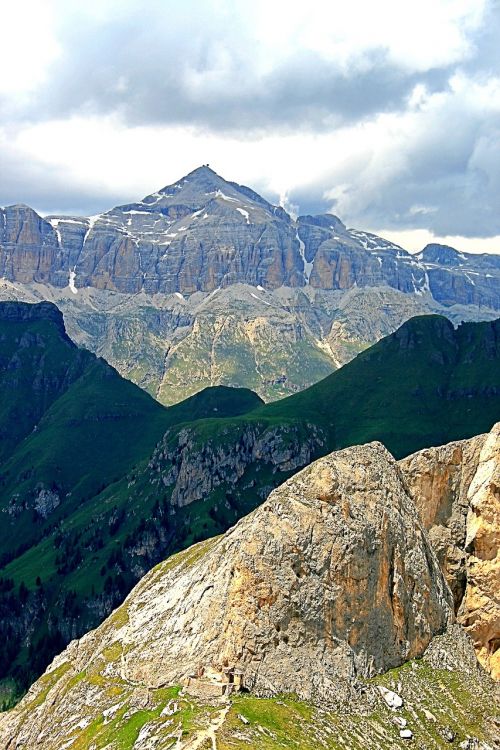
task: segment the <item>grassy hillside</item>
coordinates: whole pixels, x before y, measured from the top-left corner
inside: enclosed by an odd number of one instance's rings
[[[175,551],[221,532],[260,503],[270,490],[312,459],[347,445],[380,439],[398,458],[420,448],[485,432],[500,418],[500,322],[465,324],[455,331],[445,318],[433,316],[414,319],[317,385],[281,401],[266,406],[251,391],[222,388],[208,389],[166,410],[103,362],[75,348],[56,325],[50,333],[50,347],[41,335],[42,348],[61,347],[84,359],[80,374],[36,417],[36,431],[28,426],[3,465],[0,506],[5,522],[0,530],[0,636],[9,644],[0,658],[0,676],[25,686],[44,669],[51,656],[67,641],[99,623],[120,602],[136,580],[153,565]],[[8,388],[0,398],[0,409],[9,409]],[[34,402],[27,386],[20,405]],[[46,501],[46,516],[39,512]]]
[[[465,438],[487,431],[500,416],[500,321],[480,323],[463,323],[456,331],[448,320],[440,316],[420,316],[412,319],[398,330],[359,355],[338,371],[306,390],[257,410],[254,415],[270,420],[298,419],[322,425],[328,437],[328,448],[334,449],[371,440],[379,440],[398,458],[430,445],[443,444],[451,440]]]
[[[0,421],[2,433],[1,447],[0,506],[10,516],[11,522],[0,526],[0,559],[5,559],[20,544],[25,546],[78,508],[81,503],[99,494],[106,486],[119,480],[139,462],[149,456],[157,442],[168,428],[177,423],[212,416],[236,416],[263,403],[252,391],[226,388],[208,389],[168,410],[135,385],[123,378],[103,360],[75,346],[65,334],[60,315],[49,303],[32,306],[5,302],[0,307],[0,339],[3,343],[0,364]],[[44,512],[42,493],[50,493],[49,504],[58,506]]]

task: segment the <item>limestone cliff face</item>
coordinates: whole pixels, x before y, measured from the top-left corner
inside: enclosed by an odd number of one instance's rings
[[[56,280],[55,276],[62,263],[62,250],[51,225],[30,208],[24,205],[15,205],[0,210],[0,276],[26,283],[33,281],[42,282],[52,282]]]
[[[402,460],[400,464],[412,496],[417,506],[422,522],[426,528],[443,570],[448,584],[454,596],[455,608],[457,612],[465,594],[466,580],[466,559],[465,546],[468,505],[468,490],[477,467],[484,436],[479,436],[469,441],[458,441],[440,447],[426,449]]]
[[[489,434],[439,447],[421,451],[401,461],[400,465],[409,489],[439,560],[448,583],[453,593],[458,620],[465,628],[473,640],[478,658],[496,679],[500,678],[500,605],[498,599],[498,583],[500,579],[499,549],[500,545],[500,424],[496,424]]]
[[[468,493],[467,534],[465,542],[465,548],[467,555],[467,586],[459,614],[459,619],[473,640],[479,659],[496,679],[500,679],[500,603],[499,599],[500,567],[500,424],[497,424],[484,441],[479,458],[478,467],[470,485]]]
[[[306,465],[325,443],[325,436],[320,428],[313,424],[306,424],[307,436],[295,425],[276,427],[268,427],[258,423],[250,424],[232,436],[230,427],[225,428],[226,441],[222,444],[208,439],[200,446],[197,440],[196,431],[190,428],[168,431],[156,448],[148,465],[151,484],[171,488],[170,503],[172,507],[182,507],[207,497],[214,489],[223,484],[230,487],[236,485],[250,465],[257,466],[260,472],[268,466],[272,473],[293,471]],[[269,489],[261,488],[260,493],[263,498],[269,493]]]
[[[11,281],[45,281],[58,287],[68,286],[70,272],[75,273],[75,287],[81,288],[86,286],[131,294],[143,291],[150,294],[161,293],[212,291],[219,287],[242,281],[256,285],[261,284],[271,289],[284,285],[299,286],[304,284],[300,247],[291,218],[283,209],[270,204],[248,188],[227,182],[207,167],[201,167],[174,185],[168,186],[136,203],[120,206],[92,218],[52,216],[44,220],[26,206],[11,206],[2,211],[3,229],[0,221],[0,274]]]
[[[498,292],[498,272],[500,268],[500,260],[498,256],[485,254],[473,256],[469,254],[461,253],[451,247],[437,244],[429,244],[417,257],[426,269],[429,289],[433,297],[445,305],[456,304],[481,304],[486,306],[495,305]]]
[[[61,678],[18,736],[29,745],[38,736],[38,748],[55,748],[55,738],[62,742],[61,727],[86,727],[97,716],[112,685],[125,684],[153,690],[175,684],[203,668],[234,668],[242,672],[244,686],[259,696],[293,692],[302,698],[332,704],[356,691],[356,677],[371,677],[424,652],[434,636],[445,631],[453,620],[452,599],[395,460],[379,443],[342,450],[316,462],[273,492],[265,503],[224,535],[178,554],[149,573],[133,591],[119,610],[96,630],[71,644],[13,713],[0,724],[0,747],[9,747],[6,732],[16,737],[15,720],[51,681],[51,671]],[[79,690],[79,703],[74,703],[73,688]]]
[[[357,287],[387,287],[412,295],[427,296],[444,306],[467,305],[498,310],[500,306],[498,283],[500,276],[500,257],[459,253],[451,248],[431,245],[416,257],[395,244],[369,233],[348,228],[334,215],[302,216],[296,222],[282,208],[271,204],[249,188],[225,180],[208,167],[203,165],[173,185],[169,185],[137,202],[120,206],[90,218],[54,216],[43,219],[27,206],[17,205],[0,210],[0,277],[23,283],[44,282],[59,288],[68,286],[70,278],[75,289],[89,287],[128,294],[156,294],[210,292],[240,282],[272,290],[284,287],[345,291]]]
[[[347,227],[333,214],[293,218],[248,188],[225,180],[205,165],[142,200],[117,207],[93,217],[41,216],[24,204],[0,208],[0,299],[55,302],[64,313],[68,332],[76,342],[103,357],[121,373],[169,406],[210,385],[248,386],[269,402],[310,386],[416,314],[440,313],[454,321],[494,319],[500,309],[500,256],[461,253],[439,245],[430,245],[417,256],[376,235]]]

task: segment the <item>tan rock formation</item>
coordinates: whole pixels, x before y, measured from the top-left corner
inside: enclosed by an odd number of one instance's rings
[[[108,688],[115,684],[154,689],[178,683],[208,667],[221,671],[230,667],[241,673],[244,686],[259,696],[295,692],[299,697],[328,704],[349,699],[357,690],[357,676],[369,677],[423,654],[434,636],[445,631],[453,619],[452,599],[395,460],[379,443],[342,450],[313,463],[273,492],[264,504],[221,537],[201,543],[167,561],[149,573],[116,612],[96,630],[69,645],[0,728],[0,747],[5,747],[6,730],[15,735],[15,719],[42,693],[54,672],[60,677],[20,735],[29,738],[44,736],[39,748],[52,748],[56,730],[61,731],[64,716],[71,715],[73,725],[91,720]],[[77,706],[70,693],[77,682],[80,693]]]
[[[471,440],[458,441],[445,445],[422,450],[399,462],[422,521],[428,532],[449,586],[454,596],[455,608],[457,612],[464,596],[466,581],[466,556],[465,552],[466,522],[468,507],[467,493],[478,464],[480,451],[485,437],[481,435]]]
[[[489,434],[421,451],[401,461],[400,465],[413,498],[453,594],[458,620],[466,629],[473,640],[478,658],[496,679],[500,679],[500,655],[498,649],[500,642],[500,564],[499,553],[500,531],[500,424],[496,424]]]
[[[497,424],[485,440],[480,454],[478,467],[470,486],[468,494],[469,506],[467,517],[467,532],[465,548],[467,555],[467,585],[464,598],[459,613],[459,619],[473,640],[478,657],[495,679],[500,679],[500,479],[500,424]]]
[[[400,480],[395,461],[381,445],[375,444],[342,450],[315,463],[274,491],[266,502],[210,548],[199,567],[177,570],[142,584],[146,597],[136,596],[128,607],[129,624],[124,639],[128,647],[121,674],[131,681],[144,681],[154,686],[171,683],[200,666],[235,667],[244,672],[246,685],[261,693],[293,690],[304,697],[328,694],[334,681],[352,679],[357,672],[368,677],[423,652],[434,634],[444,629],[450,617],[449,593]]]

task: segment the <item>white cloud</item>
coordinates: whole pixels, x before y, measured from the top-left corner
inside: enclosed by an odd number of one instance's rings
[[[423,237],[469,237],[460,247],[484,245],[481,239],[490,235],[494,245],[500,232],[497,198],[499,191],[500,81],[488,59],[481,60],[482,49],[496,55],[497,47],[485,38],[499,9],[494,0],[422,0],[417,4],[401,0],[311,0],[306,4],[291,0],[185,0],[150,0],[146,6],[136,0],[19,0],[17,4],[2,2],[0,105],[4,114],[0,131],[0,202],[26,201],[45,212],[68,208],[90,212],[141,197],[207,161],[226,178],[248,184],[267,196],[306,211],[331,209],[350,225],[402,235],[413,245]]]
[[[461,60],[471,52],[469,34],[480,26],[488,5],[485,0],[421,0],[417,3],[401,0],[380,0],[376,3],[364,0],[310,0],[306,3],[291,0],[254,0],[254,2],[235,2],[250,36],[257,42],[256,51],[263,67],[266,60],[268,66],[276,65],[286,56],[296,54],[298,49],[314,52],[350,71],[353,64],[362,67],[366,62],[365,53],[377,47],[386,50],[390,60],[405,67],[420,71]]]
[[[46,80],[50,65],[61,53],[61,46],[57,38],[54,26],[54,4],[48,0],[17,0],[17,2],[2,2],[0,8],[1,35],[0,52],[0,95],[8,95],[14,104],[23,102],[25,96]]]
[[[489,235],[491,226],[500,227],[500,215],[497,198],[500,185],[498,166],[500,155],[500,77],[484,80],[458,74],[452,78],[449,91],[418,96],[419,103],[405,112],[382,114],[370,122],[347,128],[342,143],[342,160],[333,165],[328,178],[333,186],[325,190],[325,198],[332,202],[332,209],[351,222],[362,222],[387,226],[394,230],[407,224],[416,228],[415,221],[423,221],[438,235],[448,235],[454,225],[469,236],[480,236],[479,224],[483,223],[484,234]]]
[[[227,179],[248,183],[276,196],[283,195],[303,182],[304,176],[316,176],[324,171],[324,151],[332,146],[332,134],[301,134],[282,136],[263,136],[258,139],[242,141],[237,137],[221,136],[195,128],[142,126],[133,128],[123,124],[118,117],[74,117],[69,120],[51,121],[28,126],[19,131],[10,148],[16,147],[19,158],[40,163],[57,170],[64,170],[67,181],[98,189],[118,192],[125,199],[138,198],[142,193],[149,192],[175,180],[200,164],[208,162]]]

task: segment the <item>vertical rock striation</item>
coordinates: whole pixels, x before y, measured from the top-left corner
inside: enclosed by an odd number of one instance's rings
[[[465,550],[467,554],[467,586],[459,613],[459,619],[473,640],[479,659],[495,679],[500,679],[500,426],[498,423],[484,441],[480,454],[477,470],[470,485],[468,493],[467,533],[465,543]]]
[[[409,489],[439,560],[453,595],[458,620],[465,628],[473,640],[478,658],[483,665],[496,679],[500,679],[500,604],[498,595],[500,576],[500,424],[496,424],[489,434],[435,448],[425,449],[399,462]]]
[[[238,283],[264,287],[270,291],[283,287],[346,291],[353,288],[388,287],[406,294],[426,296],[446,306],[469,305],[500,310],[498,283],[500,276],[499,256],[465,254],[444,246],[430,244],[418,256],[412,255],[399,246],[370,233],[348,228],[335,215],[301,216],[295,222],[283,208],[273,205],[249,188],[225,180],[205,165],[194,170],[176,183],[165,187],[137,202],[119,206],[91,218],[54,216],[43,219],[26,205],[16,205],[0,209],[0,277],[24,283],[44,282],[59,288],[66,287],[72,273],[77,288],[89,287],[128,294],[156,294],[209,292]]]

